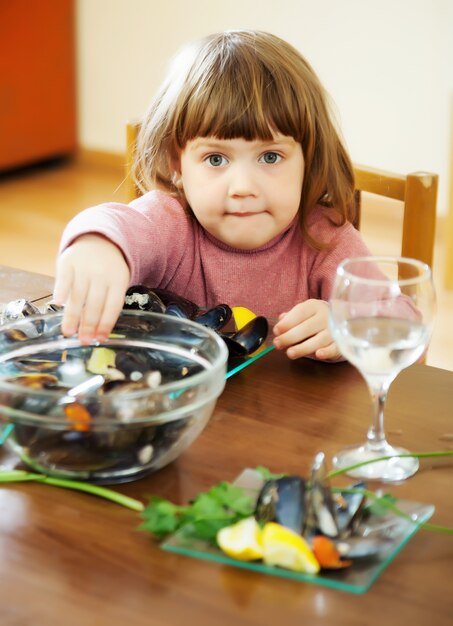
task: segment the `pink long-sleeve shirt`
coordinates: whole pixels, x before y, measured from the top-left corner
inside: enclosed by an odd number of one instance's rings
[[[317,240],[331,245],[319,251],[304,241],[296,218],[287,230],[256,250],[242,250],[233,248],[216,239],[204,230],[193,216],[187,213],[176,199],[161,191],[152,191],[128,204],[106,203],[83,211],[70,221],[62,235],[61,250],[81,235],[89,233],[101,234],[116,244],[122,250],[131,272],[131,284],[144,284],[150,287],[165,288],[191,300],[202,307],[210,307],[222,302],[232,306],[245,306],[260,315],[275,319],[279,314],[310,298],[328,300],[331,290],[337,265],[346,257],[365,256],[370,254],[356,229],[350,223],[337,227],[327,219],[325,207],[318,206],[310,217],[310,234]]]

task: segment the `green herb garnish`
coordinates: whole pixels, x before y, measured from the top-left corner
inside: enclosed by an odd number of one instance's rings
[[[179,506],[161,498],[152,497],[148,505],[142,513],[144,521],[139,528],[150,532],[159,538],[183,528],[186,534],[215,544],[216,535],[219,530],[253,514],[255,504],[253,498],[242,489],[228,482],[222,481],[207,491],[199,494],[192,502],[185,506]]]
[[[9,470],[5,471],[0,471],[0,483],[15,482],[37,482],[59,487],[81,491],[109,500],[136,511],[142,511],[144,507],[143,503],[139,501],[107,488],[102,487],[88,483],[65,479],[62,479],[40,474],[19,470]]]

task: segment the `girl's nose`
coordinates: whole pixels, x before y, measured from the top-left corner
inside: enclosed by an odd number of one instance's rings
[[[243,164],[237,164],[235,167],[230,169],[229,193],[230,197],[256,196],[258,193],[258,187],[257,182],[251,167]]]

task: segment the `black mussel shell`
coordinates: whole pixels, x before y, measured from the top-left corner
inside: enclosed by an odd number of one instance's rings
[[[240,357],[252,354],[263,344],[267,336],[269,327],[267,319],[261,315],[254,318],[238,331],[232,335],[221,335],[225,342],[232,357]]]
[[[258,522],[263,523],[270,521],[276,522],[290,529],[301,535],[304,524],[306,511],[305,502],[305,481],[302,477],[296,476],[286,476],[277,479],[273,479],[266,482],[260,492],[257,501],[254,515]]]
[[[356,492],[358,493],[341,493],[339,499],[335,498],[336,508],[336,517],[339,531],[342,536],[346,536],[354,533],[362,520],[363,516],[364,508],[367,498],[364,493]],[[366,489],[367,485],[363,481],[352,485],[352,489]]]
[[[137,372],[143,375],[152,369],[154,365],[153,361],[149,353],[143,350],[141,351],[134,351],[118,349],[115,354],[115,367],[120,371],[128,378],[130,377],[133,372]]]
[[[164,303],[154,290],[142,285],[132,285],[126,292],[123,308],[126,309],[148,311],[160,313],[164,313],[166,308]]]
[[[164,289],[158,288],[154,288],[153,290],[158,296],[162,301],[167,309],[169,306],[176,305],[181,312],[182,310],[185,314],[185,317],[192,320],[200,313],[200,309],[198,305],[189,300],[170,291]]]
[[[182,319],[190,319],[188,315],[186,310],[182,308],[181,307],[180,305],[175,303],[170,303],[166,308],[165,313],[168,315]]]
[[[245,347],[241,344],[234,340],[232,336],[226,335],[221,333],[220,335],[226,344],[230,358],[242,357],[246,357],[248,353]]]
[[[142,333],[146,334],[155,332],[157,326],[155,321],[144,318],[140,316],[126,315],[124,316],[120,316],[117,321],[113,330],[113,333],[121,334],[124,333],[129,333],[131,337],[136,337]]]
[[[200,324],[216,331],[220,330],[226,326],[232,317],[232,309],[226,304],[219,304],[200,315],[195,318],[195,321]]]

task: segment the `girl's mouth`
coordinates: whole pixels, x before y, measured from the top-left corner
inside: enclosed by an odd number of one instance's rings
[[[258,212],[231,212],[227,214],[231,216],[242,217],[247,217],[261,214]]]

